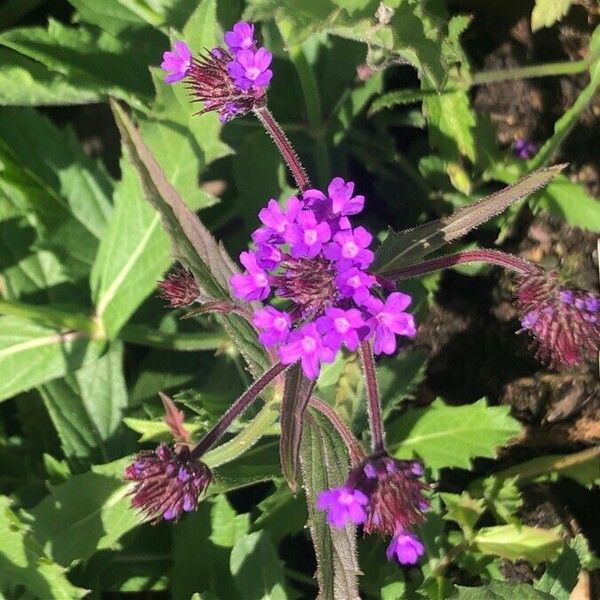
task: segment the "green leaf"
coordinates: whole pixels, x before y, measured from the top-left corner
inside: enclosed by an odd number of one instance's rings
[[[75,600],[81,598],[87,594],[87,590],[81,589],[74,586],[69,582],[65,574],[65,569],[48,558],[32,533],[30,528],[20,521],[16,514],[10,510],[10,500],[4,496],[0,496],[0,589],[5,592],[17,586],[22,586],[37,598],[59,598],[63,600]]]
[[[468,493],[464,492],[460,495],[447,493],[440,493],[440,496],[447,508],[447,512],[442,518],[454,521],[460,525],[467,532],[471,532],[479,518],[483,513],[485,509],[483,500],[472,498]]]
[[[509,407],[503,406],[491,407],[482,399],[470,405],[458,406],[447,406],[440,400],[434,401],[429,407],[408,410],[396,419],[388,429],[388,442],[395,450],[395,456],[399,458],[410,458],[416,455],[420,457],[428,467],[435,469],[446,467],[455,467],[470,468],[472,459],[476,457],[495,457],[497,448],[505,444],[512,438],[521,432],[521,427],[517,421],[509,415]]]
[[[474,588],[459,586],[455,588],[456,592],[451,595],[451,600],[551,600],[555,600],[553,597],[526,584],[518,584],[500,581],[492,581],[487,585]]]
[[[305,411],[311,396],[315,383],[307,378],[303,373],[299,364],[295,364],[286,372],[284,392],[280,412],[281,435],[280,440],[280,454],[282,471],[291,489],[296,492],[299,463],[299,458]]]
[[[30,511],[36,521],[31,525],[35,535],[49,555],[56,561],[64,565],[69,565],[74,561],[87,559],[99,550],[115,548],[120,537],[138,525],[141,521],[139,514],[131,509],[127,486],[123,485],[121,478],[125,461],[121,460],[98,467],[93,467],[92,471],[71,477],[66,483],[50,488],[50,495]]]
[[[502,479],[492,476],[483,479],[481,492],[487,506],[498,521],[509,523],[515,523],[519,522],[518,513],[523,503],[521,494],[517,485],[518,477]]]
[[[0,401],[76,370],[99,355],[102,349],[103,343],[94,342],[81,333],[43,326],[18,317],[2,316],[0,320]]]
[[[165,177],[154,157],[143,141],[138,131],[124,111],[113,101],[112,108],[124,142],[143,182],[146,198],[161,214],[163,224],[171,240],[175,257],[193,272],[200,287],[208,297],[230,300],[228,289],[228,280],[236,268],[227,255],[223,247],[218,244],[198,218],[185,204]],[[233,314],[222,316],[226,328],[245,358],[252,373],[257,376],[267,370],[269,362],[263,346],[258,342],[255,330],[245,319]]]
[[[113,184],[106,172],[98,163],[87,157],[70,129],[59,129],[36,110],[24,108],[4,108],[0,113],[0,161],[4,163],[0,169],[0,186],[5,194],[16,199],[25,210],[35,215],[40,236],[46,246],[60,249],[73,263],[89,265],[93,259],[98,239],[102,236],[111,211],[110,198]]]
[[[573,548],[566,546],[561,553],[557,560],[547,565],[546,570],[543,575],[535,585],[536,589],[546,593],[556,600],[569,600],[571,593],[577,582],[581,565],[577,552]]]
[[[95,91],[79,87],[62,74],[48,71],[46,67],[39,63],[10,49],[0,47],[0,63],[2,67],[0,74],[0,105],[7,106],[26,106],[87,104],[101,101],[101,95]]]
[[[524,559],[535,565],[543,561],[554,560],[558,555],[563,544],[560,527],[553,529],[544,529],[522,525],[509,524],[483,528],[476,532],[473,541],[476,547],[482,552],[510,560]]]
[[[316,511],[316,502],[319,492],[343,484],[347,475],[348,465],[347,451],[343,442],[331,424],[318,414],[310,411],[305,414],[305,419],[301,451],[301,465],[307,500],[309,518],[308,522],[317,558],[317,580],[319,584],[319,597],[323,600],[333,600],[337,598],[348,600],[360,600],[356,578],[359,571],[356,552],[355,527],[349,524],[343,529],[334,529],[327,524],[324,511]]]
[[[449,243],[462,237],[475,228],[499,214],[511,205],[547,184],[563,169],[565,165],[558,165],[530,173],[515,183],[458,210],[448,216],[402,232],[396,233],[390,230],[387,237],[377,252],[373,268],[376,272],[385,273],[402,266],[412,264],[425,256]]]
[[[41,385],[40,392],[60,439],[64,454],[70,458],[97,458],[105,462],[123,454],[117,439],[113,439],[121,424],[124,411],[128,404],[127,394],[123,371],[123,346],[116,341],[103,356],[63,379]]]
[[[213,529],[209,539],[215,544],[222,547],[233,548],[238,540],[247,534],[250,526],[250,515],[246,513],[238,515],[229,503],[225,495],[219,495],[214,498],[211,513],[211,518]]]
[[[534,8],[531,17],[531,28],[533,33],[544,27],[550,27],[555,23],[561,20],[567,13],[572,3],[572,0],[536,0]]]
[[[123,420],[125,425],[137,433],[141,434],[138,440],[138,443],[165,441],[171,441],[173,437],[167,424],[163,421],[152,421],[144,419],[125,417]],[[196,423],[185,422],[186,429],[192,434],[194,434],[201,430],[201,425]]]
[[[286,600],[287,596],[284,585],[283,563],[278,557],[274,547],[266,532],[260,531],[239,537],[231,552],[230,567],[233,578],[241,598],[248,600]]]
[[[19,28],[10,30],[0,34],[0,46],[4,46],[45,66],[49,71],[65,76],[74,85],[84,90],[101,93],[105,97],[109,96],[122,99],[139,107],[153,96],[147,66],[160,43],[162,36],[145,32],[143,36],[127,35],[127,43],[111,35],[82,25],[77,28],[66,26],[54,20],[50,20],[47,29],[40,27]]]
[[[350,14],[356,11],[362,10],[366,8],[371,4],[372,4],[372,0],[332,0],[334,4],[345,10]]]
[[[369,117],[385,109],[391,108],[396,106],[416,103],[422,101],[429,96],[437,96],[438,92],[434,90],[413,88],[414,89],[407,89],[395,90],[382,95],[375,99],[371,105],[368,112]]]
[[[534,210],[544,209],[554,216],[561,218],[570,225],[598,233],[600,233],[600,202],[588,194],[582,185],[571,182],[567,177],[560,175],[541,192],[539,198],[532,203]]]
[[[138,175],[125,156],[121,162],[123,177],[116,187],[114,201],[115,207],[107,230],[101,241],[91,272],[91,285],[96,317],[102,324],[108,336],[113,338],[133,313],[148,295],[154,290],[156,283],[170,264],[168,237],[160,226],[160,215],[145,200]]]

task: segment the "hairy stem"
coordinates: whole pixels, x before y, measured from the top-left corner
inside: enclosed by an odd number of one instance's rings
[[[483,249],[464,251],[449,255],[435,258],[381,274],[384,279],[389,280],[406,279],[443,269],[449,268],[461,264],[480,262],[500,266],[514,271],[522,275],[531,275],[539,273],[539,267],[519,257],[496,250]]]
[[[254,109],[254,113],[273,140],[284,160],[291,172],[296,183],[301,192],[310,188],[310,182],[305,170],[300,161],[298,156],[284,132],[266,106],[261,106]]]
[[[290,366],[281,363],[277,363],[268,370],[259,378],[236,400],[207,434],[200,441],[192,450],[192,457],[199,458],[213,446],[218,441],[231,425],[258,397],[265,387],[275,379],[280,374]]]
[[[328,419],[343,440],[348,450],[352,466],[355,466],[364,460],[365,455],[362,447],[354,435],[347,426],[329,404],[318,398],[313,396],[309,402],[309,406],[321,413],[324,417]]]
[[[385,447],[384,440],[383,420],[376,373],[374,357],[372,347],[370,342],[366,340],[360,344],[359,353],[361,360],[366,387],[368,412],[371,435],[372,450],[375,455],[384,451]]]

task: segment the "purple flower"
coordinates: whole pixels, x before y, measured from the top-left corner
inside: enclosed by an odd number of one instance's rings
[[[596,358],[600,342],[600,325],[598,318],[600,303],[598,296],[583,290],[562,288],[558,276],[554,273],[548,273],[540,271],[539,275],[528,276],[519,278],[516,299],[523,331],[527,330],[533,338],[536,349],[536,357],[554,368],[579,364],[587,358]]]
[[[536,144],[525,139],[520,138],[515,140],[513,146],[513,151],[516,157],[525,160],[531,158],[535,153],[537,148]]]
[[[229,74],[233,79],[236,85],[243,91],[247,91],[251,88],[262,90],[267,87],[272,77],[272,71],[268,68],[272,60],[272,54],[264,48],[260,48],[255,52],[247,49],[238,51],[234,60],[227,64],[227,69]]]
[[[400,532],[393,537],[386,551],[386,555],[389,561],[395,557],[401,565],[413,565],[417,563],[419,559],[424,553],[425,549],[424,546],[417,536],[411,533]]]
[[[396,335],[401,335],[409,337],[416,335],[416,328],[414,318],[411,314],[403,311],[411,302],[411,297],[400,292],[393,292],[384,303],[379,299],[371,298],[366,306],[373,318],[373,323],[375,331],[374,350],[376,354],[384,353],[391,354],[396,351]]]
[[[335,177],[328,186],[328,195],[331,200],[333,214],[338,215],[352,215],[360,213],[363,209],[365,200],[364,196],[360,195],[353,197],[354,186],[354,182],[345,182],[341,177]]]
[[[274,269],[281,262],[282,254],[280,250],[274,245],[270,243],[257,243],[256,258],[257,256],[257,264],[264,269]]]
[[[162,518],[169,521],[176,520],[185,512],[194,510],[202,493],[208,486],[212,479],[211,471],[204,463],[192,457],[189,448],[184,445],[177,451],[165,444],[161,444],[154,452],[141,452],[134,462],[125,469],[124,475],[125,479],[136,482],[133,488],[132,506],[141,509],[150,518],[156,521]]]
[[[368,248],[372,241],[372,235],[363,227],[359,226],[354,230],[346,230],[340,231],[333,236],[333,243],[329,244],[324,252],[325,256],[331,260],[337,260],[344,259],[348,261],[348,266],[356,265],[362,269],[367,268],[372,262],[374,258],[374,254]]]
[[[231,31],[227,31],[224,35],[224,39],[232,53],[235,53],[240,50],[251,49],[255,49],[254,30],[254,25],[243,21],[235,24]]]
[[[271,306],[262,309],[258,309],[254,312],[253,319],[253,323],[258,329],[262,330],[259,336],[259,340],[267,347],[269,347],[286,340],[290,331],[291,323],[290,317],[287,313],[279,311]]]
[[[371,275],[367,274],[356,267],[350,267],[337,275],[336,282],[343,297],[352,298],[360,305],[369,295],[369,290],[375,283],[375,278]]]
[[[285,233],[285,239],[290,245],[291,253],[293,257],[307,257],[312,258],[319,254],[323,246],[323,244],[331,239],[331,230],[329,225],[325,222],[318,222],[314,212],[307,210],[299,212],[296,218],[296,222],[287,227]]]
[[[291,364],[300,359],[304,374],[310,379],[316,379],[320,371],[320,364],[323,362],[327,363],[332,362],[335,358],[335,352],[324,345],[321,337],[314,323],[308,323],[290,334],[287,342],[279,348],[279,356],[282,363],[287,364]]]
[[[185,78],[191,68],[192,62],[192,54],[186,43],[182,41],[176,41],[173,46],[173,51],[167,51],[163,53],[163,61],[160,68],[168,72],[164,80],[167,84],[175,83]]]
[[[294,222],[298,214],[302,207],[301,201],[297,198],[292,196],[287,200],[286,207],[286,211],[282,210],[276,200],[271,199],[265,208],[261,209],[258,214],[260,220],[273,232],[282,236],[286,230],[287,226]]]
[[[363,523],[366,518],[366,513],[364,507],[368,502],[368,498],[364,493],[359,490],[343,486],[327,490],[321,491],[318,496],[316,505],[318,510],[327,511],[327,522],[336,528],[341,529],[345,527],[347,523],[353,523],[357,525]]]
[[[270,292],[269,279],[266,273],[257,263],[256,255],[251,252],[242,252],[240,256],[240,261],[246,267],[247,272],[243,274],[236,274],[231,277],[230,281],[236,296],[249,301],[266,299]]]
[[[353,308],[346,310],[338,308],[328,308],[323,316],[317,320],[317,329],[322,334],[325,345],[335,351],[339,350],[344,342],[349,351],[355,352],[357,348],[360,340],[368,330],[362,317],[361,312],[357,309]]]

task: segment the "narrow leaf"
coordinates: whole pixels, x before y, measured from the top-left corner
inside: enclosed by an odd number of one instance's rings
[[[501,581],[492,581],[487,585],[473,588],[460,586],[455,587],[456,592],[451,595],[451,600],[556,600],[547,593],[538,590],[527,584],[518,584]]]
[[[342,530],[329,527],[323,512],[316,510],[316,500],[320,491],[342,485],[345,480],[348,469],[348,456],[343,442],[333,427],[320,415],[311,411],[306,413],[301,448],[301,465],[308,506],[309,525],[317,559],[317,571],[316,575],[319,585],[319,600],[335,600],[341,598],[345,600],[359,600],[358,586],[356,577],[359,573],[356,548],[355,527],[349,524]]]
[[[438,95],[438,91],[424,89],[410,88],[408,89],[395,90],[382,95],[375,99],[371,105],[368,112],[369,117],[385,109],[400,105],[413,104],[421,101],[428,96]]]
[[[303,373],[298,363],[289,369],[286,375],[284,391],[280,414],[281,433],[280,442],[280,455],[282,471],[292,491],[297,491],[297,485],[300,449],[305,411],[314,387],[314,381],[309,380]]]
[[[448,216],[412,229],[397,233],[390,231],[377,253],[373,270],[383,273],[412,263],[449,243],[462,237],[472,230],[499,214],[511,205],[542,187],[557,175],[566,165],[557,165],[530,173],[517,182],[474,203],[460,209]]]

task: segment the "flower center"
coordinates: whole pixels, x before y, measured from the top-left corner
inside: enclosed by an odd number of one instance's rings
[[[359,251],[359,248],[354,241],[348,241],[343,245],[342,254],[345,258],[355,258]]]
[[[254,275],[254,280],[257,287],[266,287],[268,283],[268,280],[265,274],[259,273]]]
[[[316,230],[314,229],[309,229],[304,232],[304,242],[308,245],[314,245],[318,238],[318,234]]]
[[[344,317],[339,317],[334,320],[335,325],[335,329],[340,333],[345,334],[350,328],[350,324],[346,318]]]
[[[246,69],[246,77],[249,79],[253,81],[257,79],[261,73],[262,72],[260,68],[255,66]]]
[[[285,318],[281,317],[277,317],[273,322],[273,326],[276,330],[281,331],[285,331],[287,328],[287,322]]]
[[[313,353],[316,349],[316,342],[313,338],[309,337],[304,337],[301,343],[303,348],[304,352],[309,353]]]

